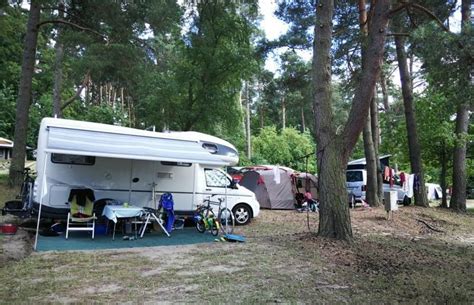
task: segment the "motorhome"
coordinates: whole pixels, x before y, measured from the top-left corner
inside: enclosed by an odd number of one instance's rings
[[[225,204],[233,211],[238,224],[246,224],[254,217],[258,216],[260,208],[254,193],[236,183],[220,168],[238,163],[238,152],[233,145],[219,138],[196,132],[178,132],[162,133],[96,123],[52,118],[44,118],[41,123],[39,134],[37,152],[37,177],[34,188],[33,205],[36,210],[42,207],[41,218],[64,218],[69,210],[68,197],[72,189],[81,188],[91,189],[94,193],[96,200],[107,198],[140,206],[155,207],[156,203],[152,202],[152,191],[159,195],[169,191],[174,197],[174,209],[177,214],[190,215],[205,198],[214,195],[226,198]]]

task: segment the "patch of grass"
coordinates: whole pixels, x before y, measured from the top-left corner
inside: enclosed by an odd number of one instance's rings
[[[397,216],[398,220],[390,222],[380,218],[384,211],[375,209],[352,211],[351,216],[359,231],[352,244],[319,238],[307,232],[306,215],[288,211],[265,211],[248,226],[238,227],[237,232],[247,237],[247,243],[209,243],[190,246],[157,247],[131,250],[68,252],[46,252],[36,253],[23,260],[0,267],[0,293],[3,297],[3,303],[88,303],[92,300],[107,303],[123,302],[142,303],[170,302],[175,303],[322,303],[472,303],[474,282],[472,275],[474,256],[472,245],[455,239],[461,233],[465,236],[474,230],[473,217],[434,209],[409,208]],[[420,225],[415,218],[422,218],[442,228],[446,233],[420,233],[418,229],[403,233],[407,221],[412,226]]]
[[[350,269],[345,272],[350,281],[354,281],[356,289],[362,293],[355,295],[353,300],[363,302],[369,293],[374,302],[378,298],[387,302],[412,302],[416,303],[433,302],[451,303],[455,304],[468,303],[473,300],[473,294],[474,280],[468,271],[472,266],[474,254],[470,246],[459,246],[451,245],[431,239],[414,241],[403,239],[397,239],[381,237],[361,241],[355,245],[358,256],[356,267],[357,273]]]

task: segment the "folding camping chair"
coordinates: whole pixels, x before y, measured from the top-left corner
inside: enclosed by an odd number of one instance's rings
[[[70,212],[68,212],[67,224],[66,231],[66,239],[68,239],[69,231],[90,231],[92,234],[92,239],[94,239],[95,227],[95,220],[97,219],[93,210],[94,208],[94,194],[92,190],[88,189],[71,189],[68,201],[70,204]]]
[[[156,184],[152,182],[152,202],[156,205],[156,209],[148,207],[143,208],[144,212],[142,218],[145,220],[143,226],[141,227],[140,238],[143,238],[143,236],[146,230],[147,226],[153,222],[153,221],[157,223],[169,238],[171,236],[164,226],[164,224],[162,218],[157,216],[157,215],[161,216],[163,208],[162,205],[157,203],[156,198],[155,188]]]

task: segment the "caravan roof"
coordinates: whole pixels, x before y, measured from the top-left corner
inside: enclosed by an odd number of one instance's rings
[[[41,123],[38,144],[38,151],[42,150],[51,153],[56,153],[127,159],[162,161],[197,163],[215,165],[230,165],[230,161],[217,154],[213,154],[200,144],[200,138],[184,137],[178,134],[153,132],[118,126],[88,122],[51,118],[44,118]],[[230,143],[220,140],[227,143],[229,147],[233,147]]]

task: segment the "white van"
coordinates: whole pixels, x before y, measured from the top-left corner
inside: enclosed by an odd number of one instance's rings
[[[347,169],[346,172],[346,187],[350,200],[357,202],[366,201],[367,175],[367,171],[364,169]],[[396,184],[392,185],[384,183],[383,186],[383,192],[392,191],[397,191],[397,201],[406,205],[410,204],[410,199],[407,194],[402,188],[402,187]]]
[[[261,208],[253,192],[232,182],[232,178],[219,168],[237,163],[238,159],[237,151],[233,145],[221,139],[198,133],[160,133],[102,124],[61,119],[45,118],[41,123],[38,142],[37,157],[37,177],[34,190],[33,207],[38,210],[41,203],[41,218],[65,218],[69,210],[68,199],[71,189],[86,188],[92,189],[96,200],[108,198],[140,206],[154,207],[152,200],[152,189],[158,194],[170,192],[173,196],[176,214],[192,215],[198,204],[211,195],[226,197],[226,206],[234,212],[237,224],[245,224],[258,215]]]

